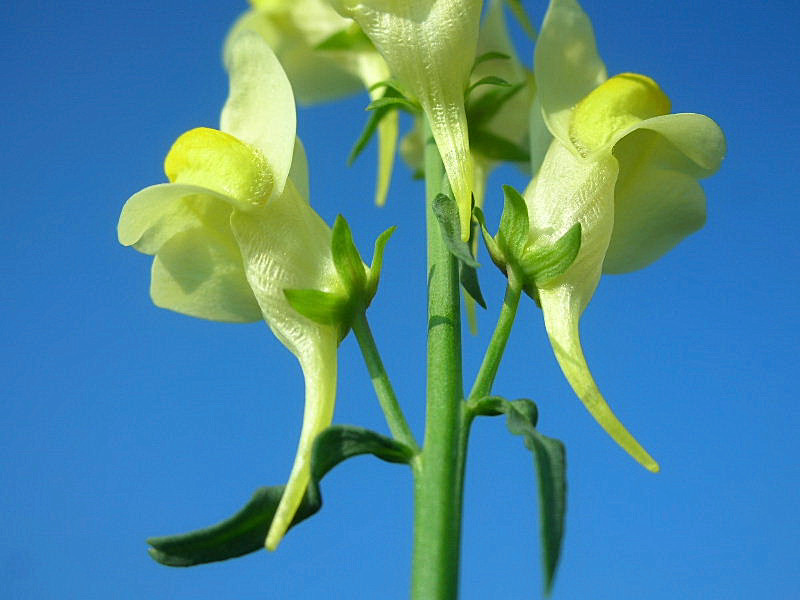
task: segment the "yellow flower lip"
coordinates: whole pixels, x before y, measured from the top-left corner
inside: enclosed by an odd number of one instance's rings
[[[596,88],[577,104],[573,110],[569,127],[569,138],[580,154],[584,156],[593,151],[603,148],[613,141],[616,135],[643,120],[653,117],[669,114],[671,109],[671,102],[655,81],[648,76],[632,73],[622,73],[609,79]]]
[[[181,135],[174,143],[166,157],[164,167],[168,179],[172,182],[204,187],[227,196],[235,208],[249,212],[265,204],[273,188],[274,178],[266,159],[259,150],[231,135],[215,129],[202,127],[193,129]]]

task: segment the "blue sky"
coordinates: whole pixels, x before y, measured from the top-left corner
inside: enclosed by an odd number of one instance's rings
[[[153,307],[147,295],[150,259],[116,243],[115,222],[127,196],[163,179],[162,160],[174,138],[194,126],[215,126],[228,89],[220,58],[220,41],[245,3],[142,1],[134,4],[64,1],[4,4],[0,8],[4,218],[0,226],[3,407],[0,435],[0,595],[9,598],[405,598],[408,589],[411,511],[410,474],[403,468],[362,457],[339,466],[323,483],[325,505],[320,514],[291,532],[278,551],[187,570],[163,568],[146,556],[144,538],[206,526],[234,512],[259,485],[283,483],[291,463],[301,418],[302,379],[295,361],[261,324],[236,326],[200,321]],[[568,451],[569,501],[566,541],[554,598],[628,599],[791,598],[800,595],[796,568],[800,471],[796,390],[798,317],[797,182],[798,7],[788,0],[759,3],[584,1],[610,72],[637,71],[653,76],[673,99],[673,110],[708,114],[726,131],[729,153],[719,173],[706,182],[708,225],[655,265],[634,274],[604,278],[582,321],[584,348],[600,385],[622,419],[662,463],[662,473],[650,475],[623,454],[590,419],[564,382],[547,343],[539,311],[529,300],[522,306],[495,389],[508,397],[530,397],[539,404],[541,432],[564,440]],[[329,224],[340,211],[348,218],[364,255],[380,231],[399,225],[385,257],[384,278],[369,317],[404,406],[419,436],[423,420],[424,270],[421,189],[400,166],[385,209],[372,207],[373,148],[348,170],[343,161],[364,120],[365,96],[299,111],[298,126],[311,162],[312,202]],[[498,419],[479,421],[473,430],[466,491],[462,598],[538,598],[540,579],[535,481],[531,457]],[[336,421],[386,430],[353,339],[343,342]],[[503,292],[503,279],[483,254],[482,284],[491,308],[480,316],[480,335],[465,339],[465,371],[470,379],[480,361]],[[501,183],[525,187],[524,175],[505,169],[493,177],[487,198],[490,220],[497,217]],[[525,1],[535,23],[544,15],[545,1]]]

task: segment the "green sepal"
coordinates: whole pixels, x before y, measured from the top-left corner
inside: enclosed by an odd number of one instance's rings
[[[486,76],[472,84],[468,87],[465,93],[465,97],[469,96],[472,91],[476,88],[483,85],[491,85],[501,87],[512,87],[511,83],[504,79],[496,76]]]
[[[488,252],[494,264],[505,274],[507,273],[507,267],[503,253],[495,240],[488,231],[485,221],[485,217],[482,211],[479,207],[473,207],[473,215],[479,226]]]
[[[367,304],[370,304],[376,293],[379,282],[382,269],[383,256],[386,245],[396,229],[395,225],[382,233],[375,241],[373,255],[372,263],[369,269],[366,286],[366,292]]]
[[[571,266],[578,254],[581,244],[581,223],[576,223],[561,237],[554,244],[544,247],[529,247],[524,253],[519,263],[525,276],[526,282],[532,282],[538,287],[542,287],[563,273]]]
[[[542,548],[545,596],[550,594],[558,565],[563,540],[566,511],[566,464],[565,447],[561,441],[543,435],[536,430],[538,415],[537,407],[532,401],[525,399],[510,401],[497,397],[486,397],[469,403],[469,408],[473,415],[492,416],[502,414],[507,415],[507,427],[512,434],[521,435],[527,448],[533,452],[536,465],[540,514],[540,528]]]
[[[504,206],[496,239],[497,244],[502,252],[506,257],[516,261],[522,258],[529,240],[529,223],[527,207],[523,198],[513,187],[504,184],[503,188],[504,196]]]
[[[230,518],[208,528],[178,535],[151,538],[146,541],[152,547],[147,550],[153,559],[166,566],[185,567],[220,561],[244,555],[264,548],[264,541],[284,490],[285,486],[259,487],[245,507]],[[323,504],[318,482],[335,466],[350,457],[369,453],[385,461],[395,463],[408,463],[414,455],[413,450],[401,443],[360,427],[348,426],[331,426],[317,436],[312,452],[311,481],[290,528],[318,512]]]
[[[331,246],[333,263],[349,297],[355,299],[363,295],[366,286],[367,276],[364,264],[354,242],[349,225],[343,215],[337,215],[332,231]]]
[[[472,72],[481,64],[488,61],[493,60],[509,60],[511,57],[507,54],[501,52],[495,51],[489,51],[478,56],[475,60],[472,68]]]
[[[313,289],[284,289],[284,295],[292,308],[300,314],[321,325],[344,325],[347,331],[351,319],[350,300],[345,296]]]
[[[374,100],[364,109],[368,111],[373,111],[384,108],[405,110],[412,114],[417,114],[421,113],[421,107],[416,103],[403,97],[385,96]]]
[[[462,287],[466,293],[482,307],[486,309],[486,304],[481,291],[476,270],[480,265],[475,259],[472,254],[470,242],[462,241],[458,208],[455,200],[448,195],[440,193],[433,200],[432,209],[439,223],[443,239],[450,252],[459,262],[459,279]]]
[[[366,34],[354,23],[348,27],[333,34],[316,45],[314,49],[321,51],[354,51],[358,52],[369,51],[375,51],[374,46]]]

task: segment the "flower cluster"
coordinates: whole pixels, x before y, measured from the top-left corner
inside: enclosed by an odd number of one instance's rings
[[[348,264],[359,276],[347,277],[331,245],[337,238],[309,204],[308,164],[296,130],[295,94],[302,103],[321,102],[366,89],[374,101],[412,106],[421,116],[404,145],[407,161],[419,166],[423,116],[438,147],[458,211],[462,245],[473,232],[473,205],[482,206],[488,173],[500,161],[524,165],[532,176],[517,214],[527,212],[526,235],[517,245],[530,259],[575,233],[575,253],[557,274],[544,279],[508,277],[538,299],[556,359],[577,396],[609,435],[647,469],[658,471],[658,464],[615,417],[590,373],[580,342],[579,321],[604,273],[624,273],[647,266],[705,223],[705,196],[697,180],[715,173],[725,153],[724,135],[710,118],[694,113],[671,114],[670,100],[653,79],[626,72],[609,78],[597,51],[591,23],[576,0],[551,0],[535,46],[533,73],[519,60],[510,41],[503,12],[510,0],[491,0],[481,23],[482,0],[252,0],[252,7],[233,26],[223,51],[231,87],[217,129],[199,127],[178,137],[163,165],[169,182],[142,189],[125,203],[118,225],[119,242],[153,256],[150,291],[154,304],[190,316],[226,322],[265,321],[275,335],[298,358],[306,384],[304,421],[293,467],[267,536],[266,546],[274,550],[290,525],[309,485],[312,444],[319,433],[331,424],[336,391],[338,343],[349,325],[345,313],[355,280],[365,291],[353,302],[363,309],[375,291],[377,270],[368,281],[356,251]],[[381,205],[387,196],[398,139],[397,111],[388,109],[376,123],[379,156],[375,200]],[[322,319],[313,304],[324,299],[339,308]]]

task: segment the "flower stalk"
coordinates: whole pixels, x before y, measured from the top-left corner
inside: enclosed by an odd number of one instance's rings
[[[442,162],[435,143],[427,130],[425,156],[428,256],[427,270],[428,282],[427,406],[425,440],[418,467],[414,474],[414,525],[412,567],[412,598],[416,600],[431,599],[448,600],[457,598],[458,590],[463,483],[469,420],[463,400],[461,342],[460,294],[457,262],[444,243],[432,206],[433,199],[448,186]]]

